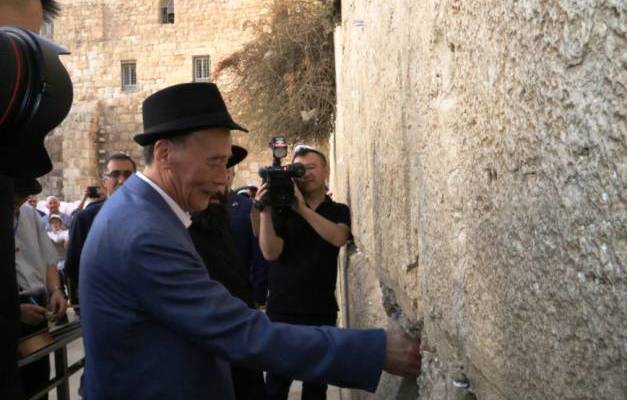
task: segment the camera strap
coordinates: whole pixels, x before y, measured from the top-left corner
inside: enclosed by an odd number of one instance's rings
[[[0,117],[0,126],[5,123],[10,114],[13,109],[14,104],[17,100],[21,79],[22,81],[22,72],[23,66],[22,57],[21,53],[17,49],[15,40],[8,38],[8,40],[11,45],[15,58],[16,65],[15,78],[15,84],[12,91],[10,99],[4,112]]]

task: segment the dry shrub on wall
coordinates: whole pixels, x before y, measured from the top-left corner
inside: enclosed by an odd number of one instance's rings
[[[300,141],[312,142],[326,139],[332,130],[336,100],[333,39],[334,21],[333,1],[313,0],[275,0],[270,9],[268,17],[258,22],[246,22],[247,28],[253,30],[255,38],[241,50],[231,55],[218,64],[215,74],[225,85],[225,96],[237,117],[252,133],[251,138],[258,146],[267,144],[270,137],[278,133],[286,134],[291,142]]]

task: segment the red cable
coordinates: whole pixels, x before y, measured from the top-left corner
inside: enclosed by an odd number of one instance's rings
[[[21,55],[17,49],[16,45],[14,40],[10,40],[14,50],[16,57],[17,68],[16,77],[16,83],[13,90],[12,96],[7,108],[4,113],[0,119],[0,127],[5,121],[9,115],[13,105],[17,99],[18,89],[19,88],[22,75],[22,60]]]

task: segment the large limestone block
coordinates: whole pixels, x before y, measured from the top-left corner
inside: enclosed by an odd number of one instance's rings
[[[453,378],[465,373],[479,399],[621,399],[627,392],[625,376],[627,320],[625,175],[626,141],[624,85],[625,71],[625,3],[620,1],[493,1],[481,2],[400,0],[385,2],[343,1],[343,19],[338,38],[338,115],[335,152],[343,155],[336,176],[335,195],[350,202],[353,213],[355,241],[384,287],[393,291],[403,312],[417,323],[423,321],[427,370],[420,379],[424,398],[453,398],[461,394],[450,386]]]

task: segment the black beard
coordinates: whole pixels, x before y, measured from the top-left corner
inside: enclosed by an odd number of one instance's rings
[[[211,200],[218,200],[218,203],[210,203],[206,209],[202,211],[193,213],[192,216],[192,222],[198,226],[204,231],[208,232],[212,231],[214,232],[223,229],[230,224],[228,209],[227,204],[227,199],[225,193],[217,193],[211,196]]]

